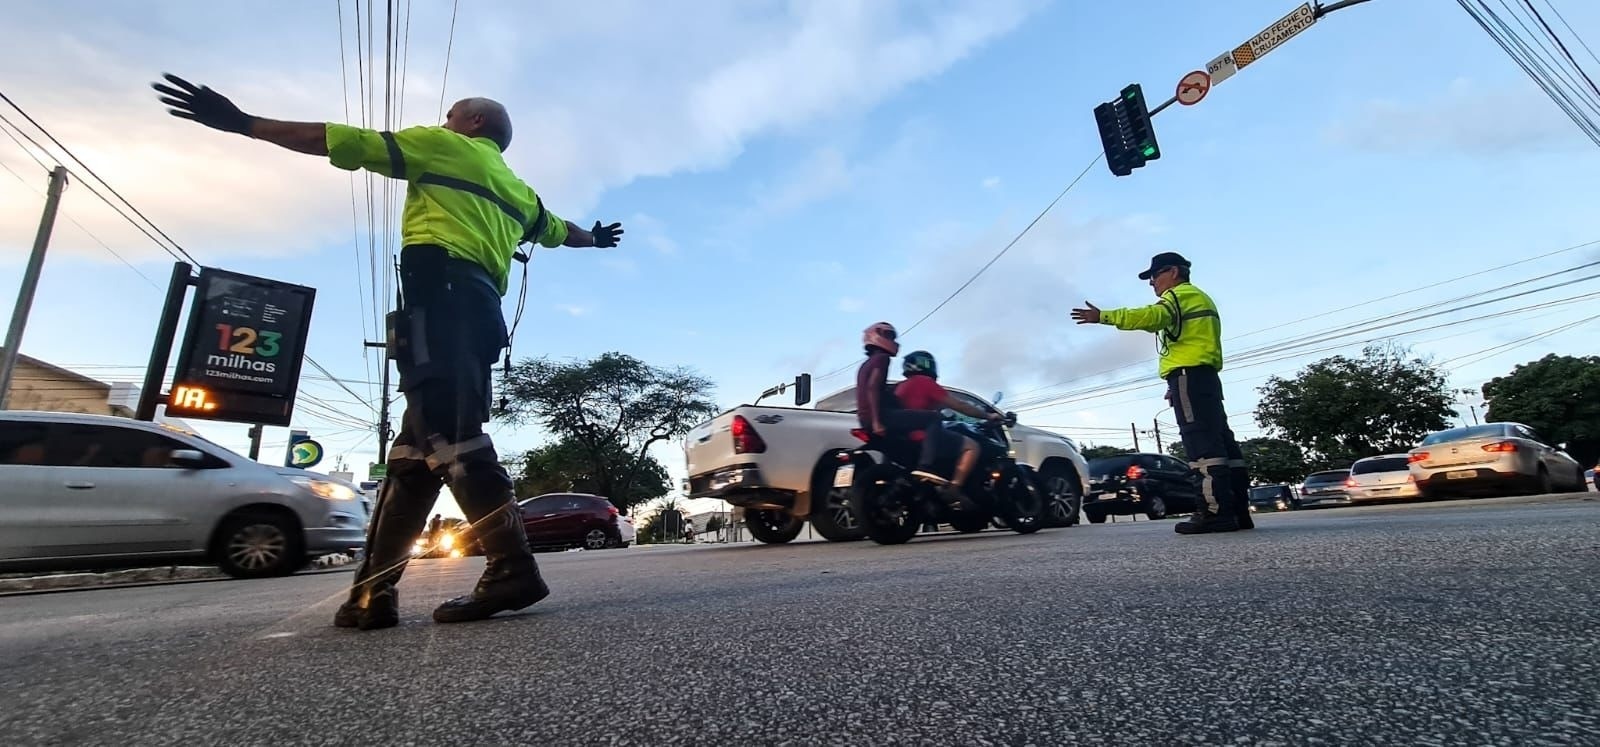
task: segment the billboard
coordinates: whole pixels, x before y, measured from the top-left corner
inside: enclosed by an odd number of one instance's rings
[[[210,268],[202,268],[179,357],[177,370],[167,404],[170,414],[191,418],[287,426],[291,421],[315,295],[313,288]]]

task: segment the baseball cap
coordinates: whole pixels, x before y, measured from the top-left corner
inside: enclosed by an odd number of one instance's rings
[[[1166,268],[1175,266],[1189,268],[1192,263],[1176,252],[1164,252],[1153,256],[1149,269],[1139,274],[1138,278],[1142,280],[1148,280],[1156,273]]]

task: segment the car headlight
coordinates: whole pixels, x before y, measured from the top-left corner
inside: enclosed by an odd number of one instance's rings
[[[453,548],[455,544],[455,538],[453,534],[448,532],[446,532],[441,535],[439,543],[440,547],[447,550]]]
[[[357,496],[355,491],[343,485],[330,481],[301,476],[288,477],[294,483],[300,487],[324,499],[334,501],[343,501],[352,500]]]

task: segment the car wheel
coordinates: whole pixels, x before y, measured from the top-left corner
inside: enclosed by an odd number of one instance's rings
[[[836,487],[833,483],[840,466],[835,457],[839,452],[830,452],[824,456],[814,473],[811,487],[813,499],[810,520],[817,533],[827,540],[836,542],[863,540],[866,536],[865,529],[852,510],[849,497],[849,487]]]
[[[1101,524],[1106,522],[1107,518],[1107,514],[1103,512],[1085,510],[1084,514],[1091,524]]]
[[[1536,487],[1540,495],[1554,493],[1553,482],[1548,470],[1545,466],[1541,464],[1538,469],[1536,481]]]
[[[750,509],[745,511],[745,522],[753,537],[760,542],[770,544],[782,544],[794,540],[803,528],[805,522],[785,511],[766,509]]]
[[[296,522],[284,516],[266,513],[231,516],[220,527],[216,549],[218,565],[224,573],[237,578],[259,578],[289,575],[303,567],[307,560],[302,533]]]
[[[605,549],[611,543],[611,538],[605,530],[600,528],[594,528],[585,534],[583,542],[584,549],[593,550]]]
[[[1072,468],[1053,463],[1046,466],[1040,473],[1039,479],[1043,485],[1049,505],[1045,517],[1046,526],[1059,527],[1078,525],[1082,505],[1082,486],[1076,479]]]
[[[1146,503],[1146,513],[1149,519],[1154,520],[1160,520],[1166,518],[1168,513],[1168,508],[1163,498],[1159,496],[1151,496]]]

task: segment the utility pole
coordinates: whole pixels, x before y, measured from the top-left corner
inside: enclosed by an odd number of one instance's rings
[[[1165,453],[1163,447],[1159,419],[1153,419],[1153,433],[1156,443],[1156,448],[1158,453]]]
[[[1136,452],[1140,451],[1139,436],[1136,424],[1130,422],[1130,430],[1133,437],[1134,449]]]
[[[182,306],[187,295],[188,288],[193,282],[191,276],[192,266],[185,262],[175,262],[140,394],[135,420],[153,421],[161,395],[161,389],[176,333]]]
[[[61,195],[66,184],[67,170],[59,165],[51,171],[44,209],[7,333],[4,350],[0,357],[0,409],[5,409],[26,324],[35,295],[45,255],[59,206]]]
[[[363,341],[366,348],[380,348],[386,352],[381,357],[382,370],[380,378],[381,396],[377,428],[378,450],[376,464],[386,466],[389,441],[391,437],[390,420],[390,375],[391,361],[395,359],[396,351],[392,345],[394,341],[393,325],[397,323],[394,312],[386,315],[386,324],[385,339],[381,342]],[[402,304],[402,297],[399,286],[399,274],[396,268],[396,283],[395,308],[398,310]]]

